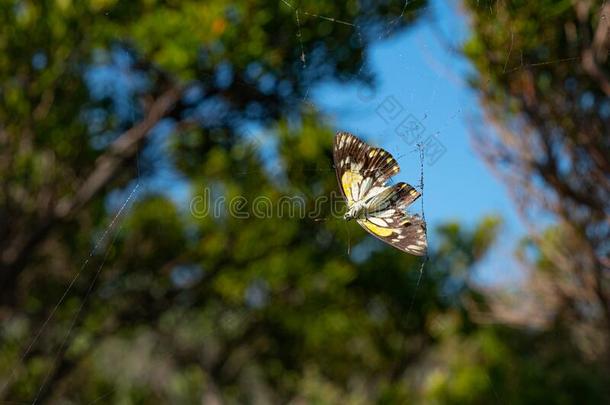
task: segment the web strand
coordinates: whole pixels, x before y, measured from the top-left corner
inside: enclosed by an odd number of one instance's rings
[[[349,228],[349,226],[346,221],[345,223],[344,221],[347,235],[347,255],[350,256],[351,250],[351,236]]]
[[[102,270],[107,260],[112,249],[111,248],[116,240],[120,230],[116,231],[110,243],[106,248],[102,261],[98,267],[91,282],[90,283],[86,292],[76,313],[73,317],[70,326],[67,331],[49,370],[46,374],[40,386],[36,396],[32,402],[32,404],[36,404],[47,383],[47,382],[53,371],[53,369],[65,351],[70,337],[84,309],[88,299],[92,292]]]
[[[54,317],[59,308],[63,303],[77,281],[102,242],[106,240],[110,231],[114,226],[126,207],[133,197],[139,187],[139,181],[134,187],[118,211],[90,251],[87,257],[64,291],[46,319],[38,330],[17,362],[13,367],[9,376],[0,389],[0,394],[3,394],[9,383],[10,384],[15,376],[17,367],[23,364],[26,358],[45,330],[49,323]]]
[[[364,55],[364,46],[363,39],[359,25],[355,23],[334,18],[307,11],[295,6],[290,2],[286,0],[281,0],[281,2],[291,9],[294,12],[296,24],[296,37],[298,41],[300,50],[300,59],[304,76],[307,68],[307,57],[304,42],[303,44],[302,32],[301,15],[316,18],[325,21],[350,27],[354,29],[360,45],[361,53],[361,60],[360,67],[355,77],[360,77],[365,64]],[[302,99],[303,103],[307,101],[309,94],[310,86],[307,86]]]
[[[406,326],[407,326],[422,280],[426,264],[429,259],[428,250],[425,255],[421,260],[418,277],[416,283],[415,289],[409,303],[404,320]],[[422,143],[418,144],[420,163],[420,183],[419,185],[421,197],[422,218],[425,223],[425,217],[423,197],[424,193],[424,149]],[[405,331],[402,338],[399,352],[401,357],[405,349],[408,336]],[[397,360],[397,369],[402,359],[401,360],[400,356]]]

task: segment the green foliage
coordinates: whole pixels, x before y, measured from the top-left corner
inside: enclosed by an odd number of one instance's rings
[[[337,190],[331,163],[332,123],[303,100],[312,86],[323,80],[372,80],[366,75],[355,76],[379,27],[402,29],[427,5],[425,1],[410,1],[404,14],[400,2],[256,1],[221,2],[169,1],[0,1],[0,209],[0,321],[0,398],[5,401],[99,403],[210,403],[220,398],[229,403],[491,403],[501,398],[511,403],[563,402],[604,398],[602,378],[586,366],[571,347],[563,348],[557,336],[476,324],[466,302],[484,300],[473,287],[472,272],[495,242],[501,221],[489,216],[470,229],[453,222],[430,231],[431,253],[426,263],[381,244],[357,227],[332,216],[331,200],[317,207],[318,198]],[[122,148],[168,89],[185,91],[144,132],[155,134]],[[253,143],[243,132],[251,123],[259,126],[271,144]],[[248,201],[238,210],[246,216],[229,215],[230,201],[240,195]],[[358,23],[358,29],[317,16]],[[209,203],[225,198],[216,215]],[[482,45],[474,38],[469,47],[475,54]],[[119,90],[98,89],[116,81]],[[169,165],[173,173],[159,187]],[[271,207],[271,216],[254,214]],[[202,216],[192,207],[209,210]],[[261,195],[266,205],[255,205]]]

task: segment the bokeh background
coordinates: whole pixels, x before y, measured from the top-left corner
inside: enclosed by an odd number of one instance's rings
[[[0,403],[123,404],[315,403],[514,404],[610,403],[610,5],[601,0],[326,1],[52,0],[0,0]],[[395,180],[408,181],[424,193],[412,209],[427,219],[430,249],[427,261],[399,252],[333,215],[331,203],[317,204],[338,190],[330,153],[334,132],[346,129],[393,153],[403,169]],[[286,198],[305,202],[296,214],[252,216],[256,199],[263,197],[278,207]],[[247,218],[229,211],[229,200],[243,196]]]

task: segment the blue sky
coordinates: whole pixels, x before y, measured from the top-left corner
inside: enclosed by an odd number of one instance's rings
[[[465,16],[459,11],[455,2],[432,1],[428,14],[413,27],[401,34],[378,42],[372,47],[367,62],[368,68],[376,74],[377,86],[372,92],[363,87],[328,84],[314,89],[311,97],[321,111],[330,116],[338,130],[350,131],[391,152],[398,160],[402,169],[396,179],[418,185],[420,173],[420,158],[416,146],[407,144],[395,131],[396,124],[410,114],[424,126],[422,140],[434,135],[446,148],[446,152],[433,164],[424,164],[425,213],[430,229],[449,220],[456,220],[467,225],[475,224],[485,214],[500,214],[505,221],[499,242],[482,267],[481,278],[496,281],[514,276],[516,264],[512,256],[515,244],[525,231],[505,188],[492,174],[472,148],[468,122],[482,121],[481,107],[474,92],[469,89],[465,80],[471,69],[466,60],[450,50],[442,38],[448,39],[456,46],[469,35]],[[396,113],[387,113],[390,102]],[[378,110],[386,112],[383,119]]]

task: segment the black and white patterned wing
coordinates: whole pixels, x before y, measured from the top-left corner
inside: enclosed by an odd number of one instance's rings
[[[377,187],[383,187],[389,178],[399,172],[399,167],[395,159],[386,151],[380,148],[373,148],[352,134],[345,132],[338,132],[334,138],[333,157],[337,178],[342,193],[350,205],[364,197]]]
[[[384,211],[392,209],[397,210],[404,210],[416,200],[420,197],[420,193],[415,188],[408,184],[403,182],[400,182],[394,185],[382,188],[380,192],[375,194],[371,193],[371,196],[365,196],[365,209],[367,215],[373,215],[377,212]]]
[[[400,210],[391,208],[369,216],[365,219],[358,219],[357,222],[367,231],[381,240],[402,251],[418,256],[422,256],[426,255],[427,249],[426,223],[417,215],[411,216]]]
[[[356,220],[365,230],[387,243],[405,252],[420,256],[425,255],[427,250],[427,240],[425,223],[418,215],[412,216],[403,211],[421,195],[413,187],[405,183],[401,182],[393,186],[387,187],[381,192],[366,200],[366,218]]]

